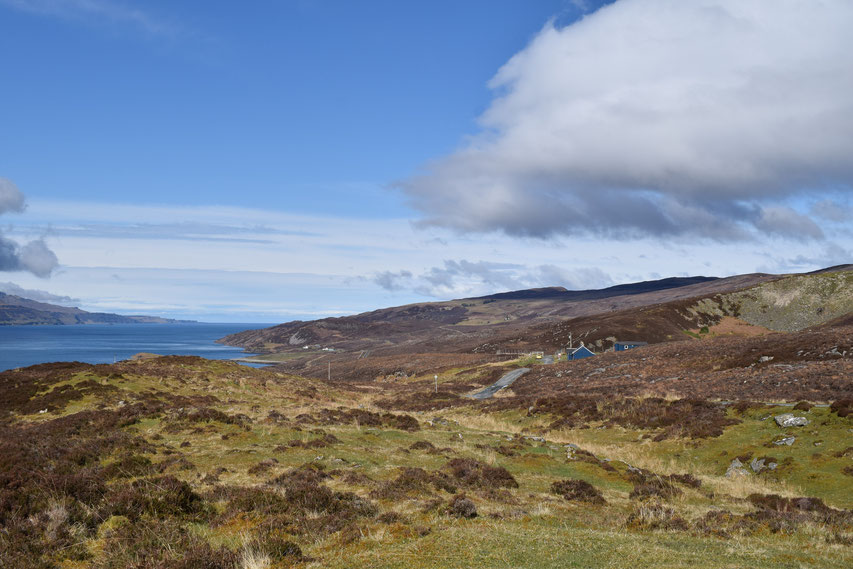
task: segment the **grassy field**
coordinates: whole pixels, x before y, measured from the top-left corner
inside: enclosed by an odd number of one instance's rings
[[[831,408],[803,405],[794,413],[809,419],[807,427],[779,428],[772,416],[793,410],[790,406],[732,405],[720,411],[727,421],[718,436],[656,436],[663,432],[607,410],[607,420],[591,420],[580,426],[555,425],[556,414],[512,406],[511,391],[492,403],[465,402],[435,410],[414,382],[384,385],[380,391],[353,385],[334,385],[285,374],[194,358],[164,358],[99,366],[76,364],[40,366],[0,375],[4,397],[0,410],[0,567],[212,567],[404,567],[408,569],[438,567],[849,567],[853,562],[853,416],[842,403]],[[480,369],[457,369],[442,376],[441,389],[491,376]],[[761,457],[776,468],[727,477],[725,472],[736,457],[746,465]],[[636,403],[618,409],[663,409],[670,401]],[[406,406],[388,409],[389,390],[397,389]],[[788,434],[797,438],[791,446],[773,443]]]

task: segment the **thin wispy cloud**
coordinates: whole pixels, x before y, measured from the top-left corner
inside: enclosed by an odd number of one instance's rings
[[[111,26],[132,29],[150,36],[173,37],[182,32],[180,27],[130,3],[116,0],[0,0],[0,5],[36,15],[80,22],[96,26]]]
[[[841,247],[828,248],[838,235],[827,233],[827,255],[817,255],[813,242],[771,242],[765,247],[745,248],[741,243],[660,243],[649,237],[627,242],[587,238],[521,239],[499,233],[463,237],[444,227],[414,228],[408,220],[325,217],[265,209],[203,206],[167,206],[33,200],[7,237],[23,243],[51,225],[50,246],[64,262],[51,278],[51,292],[80,299],[79,307],[89,311],[160,313],[181,318],[229,321],[280,321],[349,314],[425,300],[480,296],[503,291],[548,286],[587,289],[666,276],[689,275],[727,276],[766,267],[768,273],[787,269],[795,258],[802,263],[799,270],[814,270],[849,253],[849,239],[839,241]],[[15,273],[14,282],[24,289],[41,289],[43,281],[28,273]],[[774,220],[783,225],[783,211]],[[231,306],[245,306],[243,315]],[[68,229],[85,226],[79,233]]]
[[[67,306],[75,306],[80,303],[80,299],[78,299],[63,295],[57,295],[44,290],[34,289],[26,289],[12,282],[0,282],[0,292],[36,301],[62,305]]]
[[[562,286],[571,290],[602,288],[613,284],[612,278],[600,269],[589,267],[569,269],[550,264],[529,267],[521,264],[463,260],[445,260],[441,266],[432,267],[417,276],[408,270],[379,272],[373,275],[372,282],[390,292],[409,290],[434,298],[454,298],[489,294],[499,292],[541,287]]]
[[[399,184],[426,224],[468,232],[500,231],[516,236],[593,235],[616,239],[633,239],[639,236],[687,236],[718,241],[762,240],[770,236],[820,240],[826,235],[808,210],[799,211],[792,204],[800,198],[840,192],[850,195],[853,183],[853,104],[853,36],[849,33],[853,4],[843,0],[705,0],[701,2],[673,2],[669,0],[619,0],[564,28],[549,23],[528,46],[507,62],[490,83],[495,97],[480,119],[482,128],[461,149],[426,166],[423,172]]]

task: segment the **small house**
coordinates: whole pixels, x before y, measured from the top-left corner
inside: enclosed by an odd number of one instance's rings
[[[647,342],[639,341],[626,341],[622,342],[614,342],[614,350],[618,352],[619,351],[623,351],[634,348],[647,345]]]
[[[567,360],[575,360],[590,357],[596,354],[590,350],[582,344],[579,348],[571,348],[567,350]]]

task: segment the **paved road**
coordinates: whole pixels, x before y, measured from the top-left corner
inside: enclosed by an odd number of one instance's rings
[[[520,377],[531,370],[528,368],[520,368],[507,373],[492,385],[471,396],[472,398],[480,400],[490,398],[498,391],[510,385]]]

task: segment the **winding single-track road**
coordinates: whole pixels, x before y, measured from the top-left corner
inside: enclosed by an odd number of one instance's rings
[[[519,368],[505,374],[496,382],[490,386],[470,396],[471,398],[480,400],[490,398],[498,391],[510,385],[520,377],[531,370],[529,368]]]

